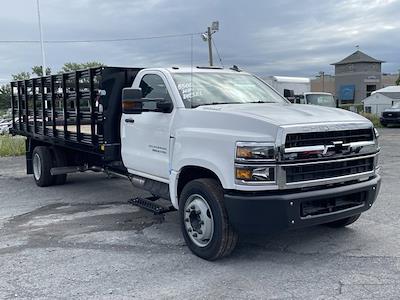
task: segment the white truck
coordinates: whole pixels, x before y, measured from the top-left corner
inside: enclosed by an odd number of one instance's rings
[[[156,213],[178,210],[183,237],[191,251],[204,259],[213,260],[229,255],[235,247],[239,234],[272,232],[321,224],[337,227],[346,226],[356,221],[361,213],[371,208],[378,194],[380,179],[378,172],[378,135],[371,122],[357,114],[333,108],[292,104],[256,76],[238,70],[209,68],[160,68],[152,69],[100,67],[76,72],[49,76],[11,83],[13,123],[12,133],[26,136],[27,173],[32,174],[37,185],[42,187],[66,182],[67,173],[87,170],[107,172],[128,178],[133,184],[150,192],[154,196],[147,198],[133,198],[131,203]],[[171,206],[163,206],[156,201],[161,198],[170,200]]]
[[[295,97],[294,103],[301,104],[306,104],[323,106],[330,107],[337,107],[337,103],[332,94],[331,93],[321,92],[306,92],[301,95],[302,96]]]
[[[264,79],[264,80],[279,93],[289,100],[293,103],[296,97],[304,94],[311,91],[311,82],[310,78],[304,77],[299,77],[277,76],[270,76]]]

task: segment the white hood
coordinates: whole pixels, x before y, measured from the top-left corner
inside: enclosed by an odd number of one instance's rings
[[[203,110],[207,110],[218,111],[261,118],[270,123],[280,126],[284,125],[317,123],[338,122],[369,122],[367,119],[355,113],[342,109],[332,108],[314,105],[294,104],[268,103],[253,104],[233,104],[221,105],[201,106],[196,109]]]

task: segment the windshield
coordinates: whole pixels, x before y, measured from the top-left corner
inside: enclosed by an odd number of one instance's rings
[[[204,105],[225,104],[260,103],[286,103],[286,100],[278,94],[267,85],[257,78],[251,75],[245,74],[213,73],[175,73],[173,76],[179,92],[184,102],[186,108],[193,108]]]
[[[318,94],[308,94],[310,95],[306,95],[307,102],[305,103],[309,104],[322,106],[331,107],[336,107],[336,104],[334,99],[332,95]]]

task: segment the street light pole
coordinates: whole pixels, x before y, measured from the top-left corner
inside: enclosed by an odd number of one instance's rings
[[[212,36],[211,27],[208,27],[207,30],[207,39],[208,43],[209,57],[209,65],[212,66],[213,66],[213,62],[212,49]]]
[[[42,28],[40,12],[40,5],[39,0],[37,0],[37,5],[38,21],[40,37],[41,48],[42,60],[42,76],[46,76],[46,64],[44,48],[43,36],[43,32]]]

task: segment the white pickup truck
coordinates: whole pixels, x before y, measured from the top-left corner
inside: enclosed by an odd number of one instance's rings
[[[337,103],[332,94],[331,93],[321,92],[306,92],[302,94],[304,95],[296,96],[294,102],[294,103],[301,104],[317,105],[321,106],[332,107],[337,107]]]
[[[235,69],[197,68],[161,68],[151,69],[102,67],[77,72],[50,76],[11,83],[12,89],[13,133],[27,136],[27,169],[39,186],[65,183],[67,173],[87,170],[102,171],[126,177],[134,184],[150,192],[153,196],[146,199],[134,198],[131,202],[157,214],[177,209],[184,239],[193,253],[207,260],[213,260],[229,255],[234,249],[240,234],[253,233],[266,233],[321,224],[337,227],[349,225],[357,220],[361,213],[369,209],[376,199],[380,185],[378,170],[378,135],[370,121],[354,113],[327,107],[292,104],[256,76]],[[171,201],[171,207],[165,207],[157,202],[160,197]]]

